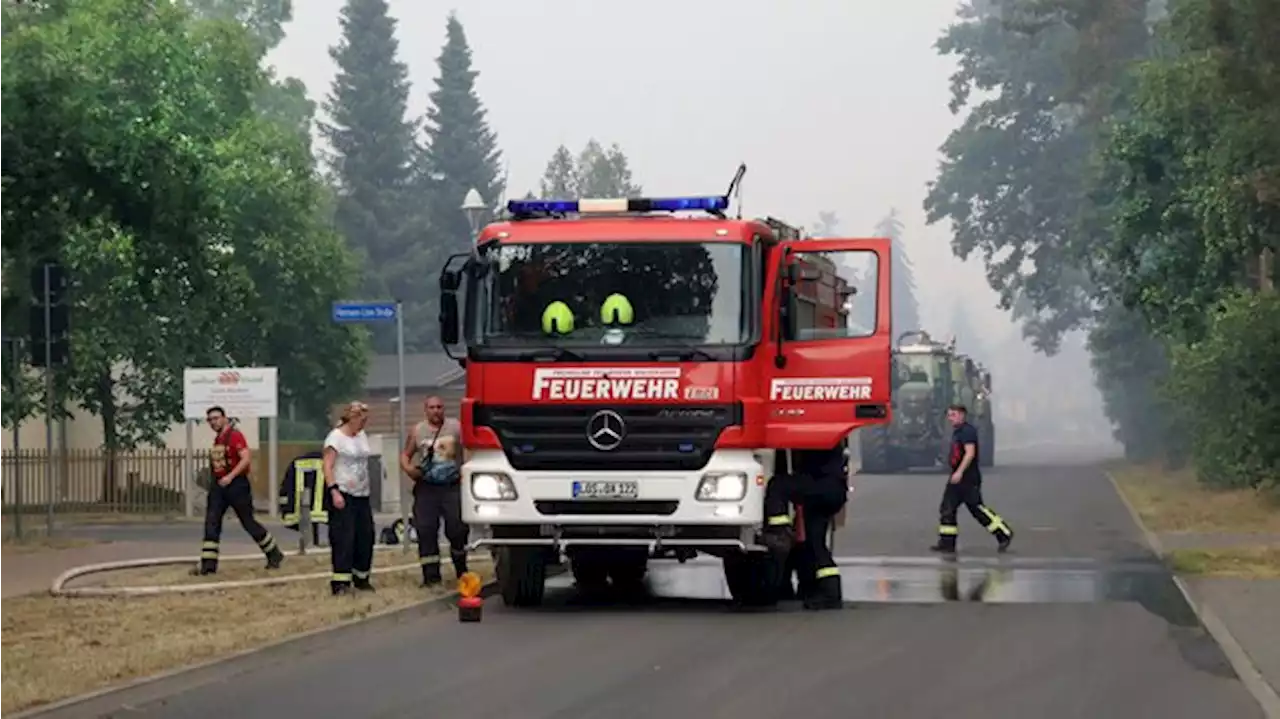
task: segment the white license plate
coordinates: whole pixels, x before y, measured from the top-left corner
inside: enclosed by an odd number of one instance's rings
[[[572,486],[573,499],[638,499],[638,483],[634,481],[573,481]]]

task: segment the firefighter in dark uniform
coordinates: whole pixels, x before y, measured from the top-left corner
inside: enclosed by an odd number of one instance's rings
[[[841,608],[843,603],[840,575],[828,542],[828,535],[835,518],[847,501],[848,486],[847,457],[842,443],[829,450],[790,450],[790,467],[788,472],[786,451],[779,451],[776,470],[766,489],[765,506],[766,517],[765,544],[771,546],[785,544],[784,535],[802,535],[803,539],[793,547],[787,559],[788,569],[782,592],[785,597],[789,589],[791,571],[797,574],[798,593],[806,608],[815,610]],[[793,534],[789,505],[795,505],[802,523]]]
[[[244,528],[267,557],[267,569],[279,568],[285,557],[270,532],[255,518],[251,484],[249,478],[251,455],[245,436],[231,424],[223,408],[215,406],[207,410],[206,419],[216,436],[210,454],[210,465],[212,476],[207,501],[203,542],[199,566],[191,572],[198,575],[215,574],[218,567],[223,519],[228,508],[233,510]]]
[[[967,422],[967,407],[953,404],[948,410],[948,418],[954,428],[949,457],[950,476],[940,505],[939,538],[930,550],[947,554],[955,554],[958,535],[957,514],[961,505],[965,506],[976,521],[996,538],[999,552],[1006,552],[1013,538],[1013,532],[1004,519],[984,504],[981,488],[982,480],[980,469],[981,449],[977,429]]]

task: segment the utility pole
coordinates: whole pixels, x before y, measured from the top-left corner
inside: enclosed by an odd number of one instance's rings
[[[54,417],[57,405],[56,398],[55,368],[67,365],[70,359],[68,335],[69,331],[69,310],[65,295],[67,280],[64,268],[56,262],[46,260],[33,269],[31,276],[31,288],[36,301],[32,304],[29,319],[29,330],[33,350],[32,365],[45,369],[45,420],[46,438],[45,489],[47,493],[47,532],[50,537],[54,532],[54,516],[57,498],[55,482],[54,431]]]

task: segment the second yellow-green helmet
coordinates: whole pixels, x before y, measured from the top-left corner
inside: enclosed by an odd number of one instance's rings
[[[627,297],[619,293],[615,293],[608,296],[601,305],[601,319],[604,325],[620,324],[627,325],[634,323],[634,309]]]

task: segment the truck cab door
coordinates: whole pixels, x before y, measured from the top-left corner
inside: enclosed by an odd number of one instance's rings
[[[890,239],[817,239],[782,242],[774,254],[776,266],[766,286],[766,312],[773,316],[766,326],[773,346],[760,349],[770,353],[762,394],[767,400],[766,443],[771,448],[828,449],[843,441],[853,430],[866,425],[887,423],[890,418],[892,329],[891,312]]]

